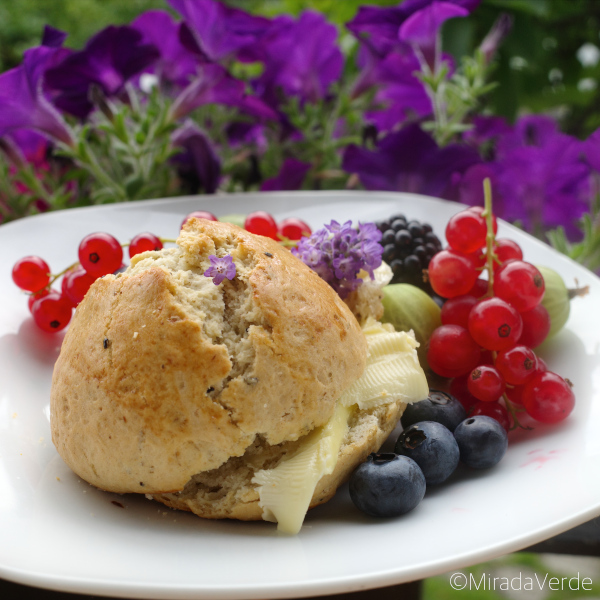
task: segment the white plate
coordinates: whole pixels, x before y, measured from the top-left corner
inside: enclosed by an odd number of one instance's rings
[[[449,483],[428,491],[424,500],[412,513],[394,520],[374,521],[354,510],[344,487],[330,503],[311,511],[298,537],[279,536],[273,524],[206,521],[133,495],[120,496],[96,490],[69,471],[55,451],[49,435],[49,396],[52,368],[63,336],[38,332],[27,311],[27,299],[12,283],[9,270],[17,259],[28,254],[42,255],[56,272],[75,261],[78,243],[87,232],[109,231],[123,241],[144,230],[175,238],[183,216],[194,209],[209,209],[218,215],[264,209],[278,217],[299,216],[315,228],[332,219],[374,220],[402,211],[412,218],[429,221],[441,235],[446,221],[461,205],[409,194],[329,192],[256,194],[170,199],[72,210],[37,216],[0,227],[0,577],[31,585],[73,592],[140,598],[209,599],[283,598],[330,594],[396,584],[452,570],[523,548],[600,515],[600,310],[600,280],[575,263],[521,232],[501,222],[500,235],[509,235],[523,246],[527,260],[554,267],[568,280],[590,285],[591,295],[575,301],[568,325],[542,352],[551,368],[574,381],[577,400],[576,410],[564,424],[514,434],[506,457],[493,471],[477,473],[460,470]]]

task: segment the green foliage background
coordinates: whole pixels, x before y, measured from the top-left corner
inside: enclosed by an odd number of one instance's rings
[[[489,99],[489,109],[512,120],[522,112],[549,112],[560,119],[564,131],[583,138],[600,126],[600,93],[597,84],[600,74],[600,65],[585,67],[576,59],[577,50],[585,43],[599,44],[600,2],[596,0],[483,0],[471,18],[453,20],[447,23],[444,34],[446,49],[456,56],[471,52],[486,34],[494,20],[502,12],[508,12],[515,18],[513,31],[503,45],[499,58],[496,79],[500,84]],[[47,23],[69,32],[68,45],[78,48],[95,32],[108,25],[128,23],[139,13],[152,8],[167,8],[165,0],[0,0],[0,71],[6,70],[18,64],[25,49],[38,44],[43,26]],[[285,12],[296,14],[308,9],[322,11],[343,30],[343,24],[353,17],[359,6],[366,4],[395,5],[398,0],[228,0],[229,4],[260,14],[271,16]],[[577,89],[583,78],[594,89],[585,90]]]

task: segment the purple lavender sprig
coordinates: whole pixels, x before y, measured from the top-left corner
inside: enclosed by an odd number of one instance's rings
[[[351,292],[357,289],[362,282],[358,275],[362,269],[374,278],[374,270],[381,265],[383,248],[379,242],[383,236],[374,223],[359,223],[357,228],[353,228],[350,220],[342,225],[336,221],[332,222],[308,237],[303,237],[299,242],[297,248],[292,249],[292,253],[300,259],[333,287],[343,299]]]
[[[219,285],[226,278],[230,280],[234,279],[237,272],[236,267],[230,254],[220,258],[214,255],[210,255],[209,258],[211,265],[204,273],[204,277],[212,277],[214,285]]]

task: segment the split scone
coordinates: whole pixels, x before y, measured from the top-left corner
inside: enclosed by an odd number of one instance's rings
[[[60,455],[77,475],[96,486],[107,491],[144,493],[172,507],[191,511],[202,517],[277,521],[283,531],[298,531],[307,509],[328,500],[357,464],[379,447],[397,423],[406,403],[427,397],[427,382],[416,357],[414,336],[396,333],[370,318],[362,326],[333,289],[286,249],[271,239],[254,235],[230,224],[192,219],[183,228],[176,247],[137,255],[124,273],[96,280],[76,311],[55,366],[51,394],[52,439]],[[217,285],[204,274],[210,265],[209,257],[232,256],[236,276]]]

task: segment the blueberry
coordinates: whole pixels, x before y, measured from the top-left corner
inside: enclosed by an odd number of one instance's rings
[[[349,488],[351,499],[358,509],[374,517],[395,517],[406,513],[415,508],[423,498],[426,490],[426,481],[423,473],[415,461],[407,457],[394,454],[378,454],[372,453],[353,473],[350,479]]]
[[[506,452],[508,444],[508,437],[504,428],[493,418],[482,415],[477,415],[466,419],[456,427],[454,435],[459,447],[461,461],[467,466],[478,469],[485,469],[496,465],[503,457]]]
[[[446,392],[430,389],[428,398],[413,404],[408,405],[403,414],[401,420],[404,429],[415,423],[422,421],[434,421],[440,423],[446,427],[451,431],[455,430],[456,426],[466,418],[466,412],[464,408],[456,398],[450,394]]]
[[[412,425],[399,436],[394,449],[396,453],[412,458],[422,470],[428,485],[437,485],[446,480],[454,471],[458,465],[460,452],[458,445],[452,433],[446,427],[439,423],[431,421],[424,421]]]

